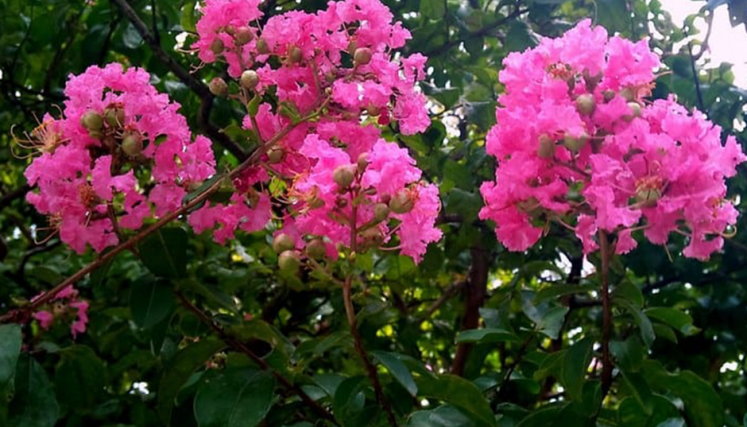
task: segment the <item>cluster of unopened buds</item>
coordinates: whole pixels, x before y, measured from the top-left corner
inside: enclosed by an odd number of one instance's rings
[[[586,254],[597,250],[597,230],[613,234],[616,253],[626,253],[637,245],[632,233],[640,229],[652,243],[666,245],[670,233],[677,232],[690,238],[683,255],[703,259],[722,246],[724,237],[736,221],[737,211],[726,197],[725,179],[736,174],[736,166],[746,159],[741,149],[732,136],[722,143],[720,128],[711,123],[699,112],[690,113],[673,99],[650,101],[646,99],[654,85],[654,71],[660,65],[658,56],[651,51],[645,41],[634,43],[619,37],[609,38],[603,27],[592,28],[589,21],[583,21],[560,38],[543,40],[537,48],[507,56],[499,78],[506,87],[497,116],[498,123],[488,135],[487,150],[499,160],[496,181],[484,183],[481,190],[486,203],[480,217],[495,220],[498,239],[511,250],[524,250],[535,244],[553,220],[572,230],[582,240]]]

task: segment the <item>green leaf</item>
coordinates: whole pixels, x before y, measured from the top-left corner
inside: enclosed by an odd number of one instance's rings
[[[569,307],[561,306],[563,307],[553,307],[546,311],[537,325],[537,330],[541,333],[553,339],[557,339],[564,323],[565,317],[569,311]]]
[[[429,19],[436,20],[442,19],[446,12],[446,8],[445,1],[441,0],[420,0],[420,13],[425,17]]]
[[[255,427],[265,418],[273,403],[275,382],[270,373],[248,369],[231,369],[220,373],[200,386],[195,397],[194,406],[195,417],[200,427]]]
[[[466,330],[459,333],[456,338],[456,343],[490,343],[512,341],[519,341],[519,338],[515,334],[500,328],[482,328],[478,329]]]
[[[637,337],[633,336],[623,342],[617,341],[610,341],[610,350],[616,361],[617,366],[621,369],[630,372],[637,372],[640,368],[641,364],[646,356],[646,351]]]
[[[625,384],[632,395],[643,409],[646,414],[651,415],[653,409],[651,400],[652,396],[652,393],[643,376],[639,373],[622,370],[622,374]]]
[[[638,308],[632,304],[627,300],[617,300],[617,303],[626,309],[630,313],[640,330],[641,337],[644,343],[648,348],[652,345],[656,337],[651,323],[647,316]]]
[[[596,2],[598,23],[607,29],[610,33],[619,32],[625,32],[630,30],[631,26],[631,17],[626,0],[597,0]]]
[[[407,427],[475,427],[475,423],[458,409],[449,405],[442,405],[433,410],[417,411],[410,415],[407,423]]]
[[[562,362],[561,369],[560,380],[570,397],[574,400],[582,400],[583,386],[588,368],[591,361],[593,341],[591,338],[585,338],[580,341],[572,345],[566,352]]]
[[[416,379],[419,390],[419,395],[426,397],[430,397],[441,400],[454,406],[462,410],[476,422],[482,426],[495,426],[494,416],[490,406],[478,388],[471,382],[463,378],[452,375],[442,375],[438,376],[422,375]]]
[[[196,32],[196,1],[187,1],[184,6],[181,10],[181,16],[180,23],[184,31],[191,32]]]
[[[418,392],[418,388],[412,375],[407,367],[400,359],[398,354],[380,351],[372,351],[371,353],[379,362],[383,364],[392,375],[412,396],[416,396]]]
[[[155,279],[151,276],[147,275],[141,277],[133,283],[130,296],[130,307],[133,319],[141,328],[149,328],[157,324],[169,316],[175,305],[173,290],[167,281]]]
[[[188,235],[183,229],[173,227],[158,230],[142,242],[138,247],[140,258],[149,270],[157,276],[167,278],[176,279],[186,277]]]
[[[634,284],[629,281],[624,281],[615,287],[611,295],[614,300],[627,302],[638,309],[642,308],[644,301],[644,297],[640,289]]]
[[[104,364],[89,346],[76,345],[60,351],[61,359],[55,370],[55,383],[58,401],[63,404],[80,411],[91,410],[105,393],[106,377],[106,369]]]
[[[537,305],[557,298],[557,297],[574,294],[585,293],[597,290],[599,288],[595,285],[550,285],[542,288],[537,292],[534,298],[534,304]]]
[[[53,427],[56,423],[58,417],[59,409],[52,386],[43,368],[28,355],[24,354],[19,359],[16,367],[15,378],[15,394],[9,405],[8,417],[9,427]]]
[[[189,346],[181,350],[167,363],[167,367],[161,379],[158,394],[157,408],[162,421],[166,424],[170,424],[171,414],[176,396],[191,374],[218,351],[225,347],[224,343],[215,339],[205,339]]]
[[[547,405],[531,413],[520,422],[518,423],[517,427],[544,427],[556,425],[558,415],[562,412],[566,405]]]
[[[648,361],[644,363],[643,374],[652,387],[661,390],[668,390],[683,401],[686,418],[688,426],[697,427],[722,427],[724,422],[724,411],[723,404],[719,396],[709,383],[690,371],[684,371],[674,374],[667,373],[658,361]]]
[[[691,316],[677,309],[669,307],[653,307],[645,310],[644,313],[649,317],[662,322],[687,336],[695,334],[700,330],[693,326],[693,320]]]
[[[0,390],[10,381],[14,374],[22,345],[22,335],[21,326],[17,324],[8,324],[6,325],[0,325]]]

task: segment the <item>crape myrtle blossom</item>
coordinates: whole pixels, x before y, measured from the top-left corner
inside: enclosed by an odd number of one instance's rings
[[[737,220],[737,211],[726,197],[725,179],[736,174],[736,166],[746,159],[734,137],[730,136],[722,144],[721,129],[710,122],[699,111],[689,112],[672,98],[652,102],[645,99],[651,92],[659,59],[649,48],[645,40],[635,43],[616,36],[610,38],[602,27],[592,27],[587,19],[557,39],[544,38],[537,47],[521,53],[512,53],[505,59],[500,78],[506,89],[496,113],[497,123],[487,137],[487,151],[498,159],[496,182],[486,182],[480,189],[486,203],[480,214],[481,218],[495,220],[498,239],[510,250],[521,251],[535,245],[552,220],[574,229],[587,254],[597,249],[596,233],[600,230],[616,235],[616,253],[626,253],[637,246],[632,233],[639,229],[652,243],[664,245],[673,231],[689,237],[683,255],[705,260],[723,245],[723,235]]]
[[[33,317],[39,324],[42,329],[48,330],[56,320],[60,319],[71,318],[72,322],[70,328],[73,338],[76,339],[78,334],[85,333],[88,321],[88,313],[89,303],[79,298],[78,291],[71,285],[61,290],[51,301],[49,310],[41,310],[34,313]],[[74,320],[71,316],[74,315]]]
[[[434,225],[440,206],[436,188],[420,181],[421,173],[406,150],[383,140],[379,126],[395,122],[403,135],[423,132],[430,124],[424,97],[415,87],[424,77],[425,57],[417,53],[404,58],[394,54],[411,36],[379,0],[352,0],[329,2],[326,9],[313,13],[291,11],[269,18],[261,28],[259,1],[207,0],[197,25],[198,39],[192,46],[205,63],[226,62],[229,75],[238,80],[239,93],[229,93],[229,85],[220,78],[209,82],[214,94],[239,100],[249,106],[243,124],[264,150],[260,164],[247,168],[232,184],[236,190],[229,203],[211,203],[190,215],[189,222],[197,231],[213,230],[216,241],[224,244],[238,230],[249,232],[262,229],[273,217],[283,224],[274,236],[282,264],[297,265],[302,255],[311,258],[336,258],[341,248],[360,250],[386,245],[420,261],[429,242],[439,240],[441,233]],[[284,180],[286,191],[268,197],[270,183]]]
[[[185,118],[177,113],[179,105],[169,101],[168,96],[160,93],[149,83],[150,75],[138,67],[125,70],[118,64],[109,64],[103,68],[92,66],[79,76],[71,76],[65,88],[66,101],[60,118],[45,117],[43,123],[18,143],[41,152],[24,172],[29,184],[38,188],[27,196],[28,200],[40,212],[49,216],[52,228],[59,231],[61,240],[81,254],[88,244],[99,252],[118,243],[117,230],[140,228],[145,219],[161,216],[180,207],[183,197],[191,190],[215,173],[215,164],[209,140],[199,136],[193,140]]]

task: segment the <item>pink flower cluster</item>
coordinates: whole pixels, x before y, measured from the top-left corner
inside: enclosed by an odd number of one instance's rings
[[[76,338],[78,334],[85,333],[88,321],[88,313],[89,303],[79,298],[78,291],[71,286],[68,286],[58,293],[52,301],[50,311],[42,310],[33,314],[34,319],[38,321],[41,328],[45,330],[49,329],[56,319],[68,317],[71,313],[71,309],[75,309],[75,318],[72,322],[70,327],[73,338]]]
[[[261,102],[244,118],[244,127],[254,132],[260,144],[268,143],[260,165],[248,168],[233,184],[237,190],[229,204],[209,204],[189,217],[190,224],[198,231],[214,229],[216,241],[223,243],[239,229],[249,232],[263,228],[271,218],[272,204],[265,191],[272,179],[287,182],[282,230],[276,234],[293,243],[284,249],[304,250],[309,242],[330,257],[336,257],[339,246],[360,249],[385,244],[396,234],[403,253],[420,260],[429,242],[439,240],[441,233],[434,226],[440,205],[436,188],[419,182],[421,174],[406,150],[383,140],[378,125],[389,125],[394,119],[403,135],[424,131],[430,124],[424,96],[416,90],[417,82],[425,78],[425,57],[419,54],[397,59],[393,50],[402,47],[410,35],[379,0],[350,0],[328,3],[327,9],[313,13],[294,11],[271,17],[261,29],[256,21],[262,14],[257,1],[207,0],[197,27],[199,38],[193,45],[204,62],[226,61],[229,75],[239,80],[239,94],[228,94],[226,83],[220,80],[210,82],[213,93],[236,97],[246,103],[270,93],[278,99],[275,103]],[[335,173],[349,175],[350,181],[335,182]],[[391,206],[401,202],[405,207]]]
[[[619,37],[610,37],[602,27],[593,28],[587,19],[559,38],[542,40],[537,48],[509,55],[499,76],[507,91],[500,98],[496,124],[487,137],[487,151],[498,159],[496,182],[484,182],[481,191],[486,203],[480,216],[495,221],[498,239],[510,250],[526,250],[537,242],[551,220],[569,227],[575,219],[575,233],[582,241],[586,254],[597,249],[596,232],[600,230],[616,234],[616,253],[626,253],[637,245],[630,233],[640,229],[652,243],[664,245],[673,231],[689,236],[683,255],[705,260],[722,246],[725,229],[736,222],[737,212],[726,196],[725,179],[736,174],[736,166],[747,159],[733,136],[722,143],[721,130],[697,111],[691,114],[672,99],[651,102],[645,99],[653,87],[654,72],[660,65],[658,56],[650,50],[645,41],[634,43]]]
[[[110,64],[103,68],[91,66],[83,74],[71,77],[64,92],[68,98],[61,119],[49,117],[22,142],[42,152],[24,172],[29,184],[38,187],[38,191],[29,193],[28,201],[42,213],[49,215],[52,227],[60,232],[60,238],[81,254],[89,243],[97,252],[118,243],[117,229],[139,229],[146,218],[163,215],[180,207],[183,197],[215,172],[215,164],[209,140],[201,136],[193,140],[185,118],[177,113],[179,104],[170,102],[167,95],[159,93],[149,82],[150,77],[144,70],[133,68],[126,71],[118,64]]]

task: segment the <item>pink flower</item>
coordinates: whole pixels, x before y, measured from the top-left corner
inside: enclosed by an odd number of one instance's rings
[[[79,335],[86,332],[88,321],[88,313],[89,303],[79,298],[78,291],[70,285],[57,293],[51,301],[54,307],[53,311],[42,310],[34,313],[33,318],[38,321],[41,328],[45,330],[49,329],[57,318],[63,317],[67,316],[71,309],[75,309],[75,319],[71,324],[71,333],[74,339]]]
[[[537,48],[507,56],[499,78],[506,88],[496,112],[498,124],[488,133],[486,149],[499,160],[495,183],[484,183],[480,190],[486,203],[480,214],[481,218],[495,220],[498,239],[511,250],[526,250],[539,240],[542,229],[553,220],[569,227],[568,218],[576,218],[575,231],[587,254],[599,248],[595,237],[599,229],[611,234],[618,253],[627,253],[637,246],[631,232],[640,228],[652,243],[665,245],[671,231],[689,235],[689,243],[683,252],[684,256],[704,259],[722,246],[725,228],[736,223],[737,211],[727,199],[724,179],[736,174],[736,166],[746,158],[732,136],[721,142],[721,129],[711,123],[699,112],[690,113],[672,99],[643,103],[653,86],[654,70],[661,65],[658,56],[649,49],[645,41],[634,43],[616,36],[609,38],[603,28],[593,28],[586,19],[558,39],[543,39]]]

